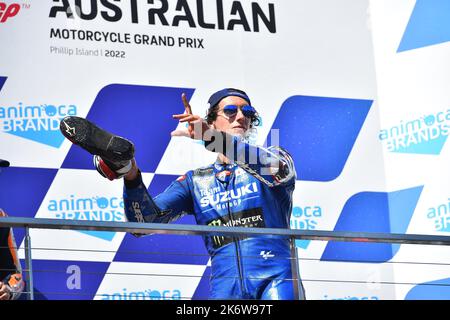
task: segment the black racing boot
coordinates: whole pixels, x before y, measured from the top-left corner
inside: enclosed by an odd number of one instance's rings
[[[74,144],[79,146],[94,155],[94,164],[99,173],[111,180],[119,178],[125,175],[132,168],[131,161],[134,157],[134,144],[130,141],[122,137],[113,134],[106,131],[87,120],[83,118],[74,116],[66,116],[60,123],[60,130],[63,135]]]

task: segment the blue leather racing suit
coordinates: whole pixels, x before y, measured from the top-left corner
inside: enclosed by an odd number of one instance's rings
[[[125,181],[124,198],[126,218],[131,222],[144,222],[167,223],[176,219],[185,214],[193,214],[198,225],[282,228],[289,228],[289,222],[292,209],[292,196],[295,186],[295,171],[292,159],[286,151],[278,147],[261,148],[245,143],[238,138],[226,135],[231,143],[227,148],[234,151],[234,155],[226,154],[232,162],[228,165],[217,161],[211,165],[188,172],[173,182],[164,192],[153,198],[149,195],[140,175],[135,181]],[[204,241],[211,258],[210,299],[294,299],[291,265],[291,256],[290,241],[286,238],[271,236],[260,236],[252,238],[236,238],[220,236],[203,236]]]

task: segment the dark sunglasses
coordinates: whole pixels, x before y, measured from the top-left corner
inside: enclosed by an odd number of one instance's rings
[[[227,117],[232,117],[236,115],[238,111],[238,109],[240,109],[244,116],[248,118],[253,118],[256,114],[256,109],[249,105],[246,105],[239,107],[235,105],[227,105],[223,108],[223,112]]]

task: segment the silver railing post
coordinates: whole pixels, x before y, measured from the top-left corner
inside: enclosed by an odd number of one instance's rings
[[[25,265],[27,270],[26,277],[26,286],[28,289],[28,300],[34,300],[34,292],[32,267],[31,246],[31,239],[29,233],[29,227],[25,227]]]
[[[292,276],[295,300],[305,300],[305,295],[303,286],[300,275],[299,268],[297,249],[295,243],[295,237],[290,237],[291,261]]]

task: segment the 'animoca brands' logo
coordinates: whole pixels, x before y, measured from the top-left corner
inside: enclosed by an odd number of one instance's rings
[[[64,138],[59,129],[59,123],[65,116],[72,115],[77,115],[77,109],[76,105],[70,104],[25,104],[21,102],[11,106],[0,106],[0,131],[28,139],[37,142],[53,147],[58,148],[62,145]],[[7,78],[0,77],[0,89]]]
[[[59,130],[59,124],[62,118],[68,115],[77,115],[77,107],[74,105],[56,105],[52,104],[30,105],[25,105],[22,103],[17,103],[19,104],[7,107],[0,106],[0,131],[18,136],[41,143],[57,148],[62,145],[64,138]]]
[[[407,121],[400,121],[400,123],[388,129],[381,130],[379,134],[379,139],[383,141],[388,151],[402,153],[427,154],[432,154],[439,155],[450,132],[450,109]]]
[[[56,199],[50,199],[46,208],[53,218],[64,219],[90,221],[116,221],[120,222],[125,221],[123,210],[124,206],[122,198],[101,196],[89,197],[76,197],[75,195],[71,195],[67,197]],[[82,231],[79,231],[95,237],[110,241],[114,238],[115,232]]]
[[[450,232],[450,197],[444,202],[436,205],[427,209],[426,215],[427,219],[433,223],[434,230],[444,232]]]
[[[291,229],[300,230],[315,230],[320,221],[323,217],[322,207],[316,205],[314,206],[294,206],[292,212],[290,221],[290,225]],[[311,240],[296,240],[295,242],[296,246],[305,249],[309,246]]]
[[[132,290],[129,291],[125,288],[123,288],[122,291],[111,293],[102,293],[98,295],[101,296],[101,300],[180,300],[182,296],[181,294],[181,290],[177,289],[172,290],[168,289],[159,290],[155,289],[144,289],[140,291]]]

